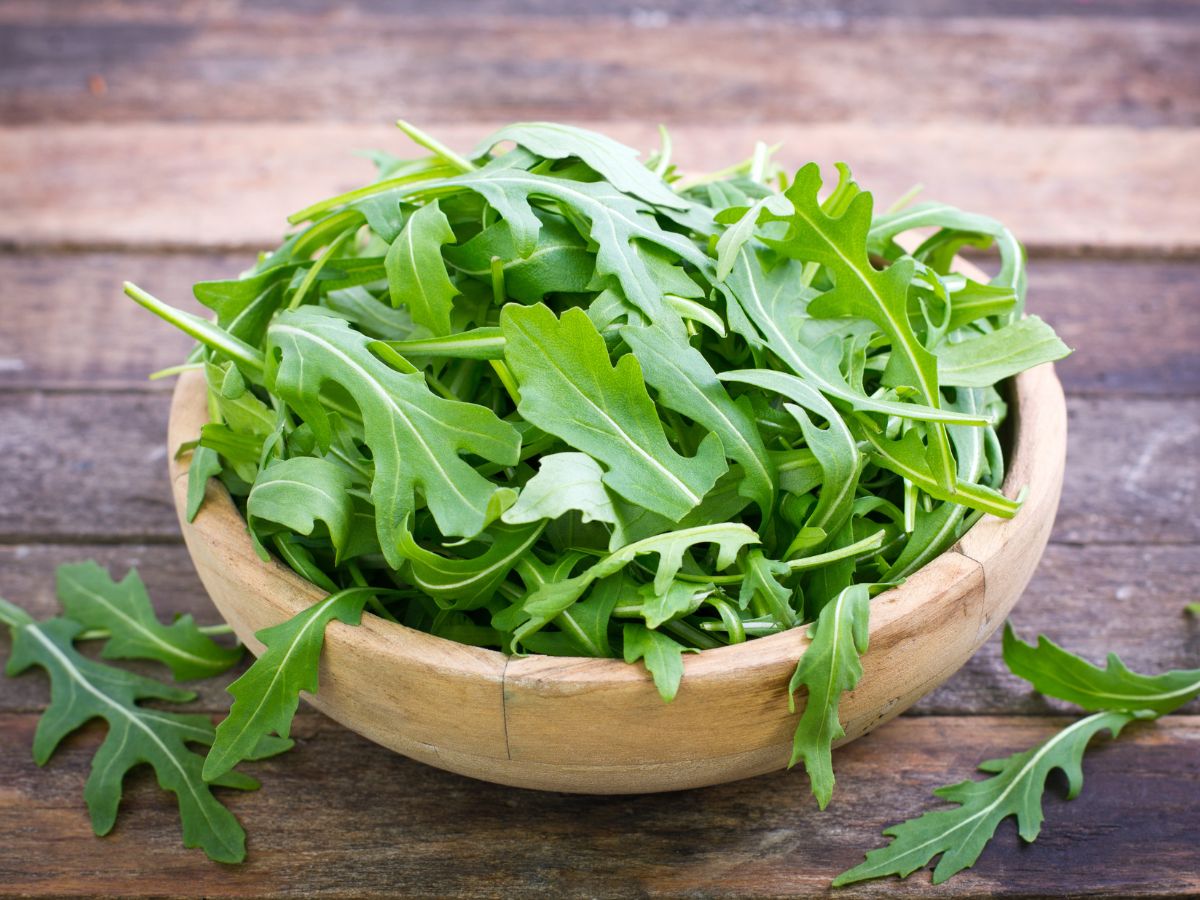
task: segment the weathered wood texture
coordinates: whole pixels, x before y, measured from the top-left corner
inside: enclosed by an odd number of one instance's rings
[[[712,124],[680,126],[673,130],[677,161],[687,170],[718,168],[748,157],[756,139],[785,144],[779,158],[785,163],[849,161],[859,179],[887,206],[921,180],[927,197],[1001,218],[1031,247],[1074,251],[1106,249],[1195,254],[1200,246],[1193,208],[1177,199],[1200,194],[1200,129],[1135,129],[1103,127],[1001,127],[990,124],[797,125],[794,119],[766,118],[754,125],[735,125],[720,116]],[[184,124],[170,125],[67,125],[0,129],[0,206],[9,214],[0,219],[0,244],[23,246],[264,247],[278,240],[286,215],[327,194],[357,186],[372,177],[369,163],[351,158],[352,151],[373,147],[411,152],[400,132],[382,125]],[[597,122],[595,126],[642,149],[658,144],[652,122]],[[488,132],[488,125],[437,125],[428,128],[452,146],[467,150]]]
[[[194,281],[234,277],[252,263],[253,254],[42,252],[0,254],[0,303],[23,307],[20,315],[7,320],[0,332],[0,388],[170,390],[173,381],[147,382],[146,374],[181,361],[191,340],[147,313],[121,294],[122,281],[131,280],[173,304],[198,313],[203,309],[190,298]],[[1055,367],[1068,393],[1165,396],[1200,395],[1200,262],[1034,258],[1030,264],[1029,310],[1048,320],[1076,352]]]
[[[486,897],[809,896],[826,892],[830,874],[857,863],[865,849],[881,845],[880,828],[933,806],[932,787],[970,776],[978,760],[1021,750],[1047,737],[1064,721],[1020,718],[901,718],[837,753],[838,792],[826,813],[816,812],[799,773],[782,772],[719,787],[661,795],[599,798],[521,791],[477,782],[405,760],[313,715],[297,721],[298,749],[283,757],[248,768],[265,783],[261,793],[225,797],[248,830],[249,860],[241,867],[220,867],[181,849],[173,805],[144,770],[132,778],[115,832],[101,840],[92,837],[80,796],[98,731],[91,730],[67,742],[45,772],[32,765],[28,753],[35,716],[0,714],[0,800],[21,819],[0,844],[0,892],[43,895],[138,896],[202,893],[207,896],[314,895],[335,897],[446,896]],[[1118,742],[1100,736],[1083,764],[1087,782],[1080,798],[1065,804],[1058,789],[1047,796],[1044,833],[1033,846],[1022,846],[1010,822],[1003,825],[977,864],[935,894],[946,896],[1045,896],[1048,892],[1074,894],[1085,885],[1090,896],[1187,895],[1200,891],[1200,850],[1195,840],[1195,811],[1200,802],[1200,716],[1173,716],[1154,725],[1133,724]],[[838,898],[929,895],[928,875],[921,873],[902,883],[893,879],[830,892]]]
[[[685,4],[516,4],[337,3],[325,0],[296,8],[255,3],[185,4],[46,4],[26,1],[0,9],[0,117],[9,122],[174,120],[381,121],[400,115],[413,119],[640,118],[680,123],[872,121],[904,124],[934,120],[1048,124],[1194,125],[1200,122],[1200,72],[1194,64],[1200,33],[1193,7],[1175,6],[1175,14],[1108,2],[1093,13],[1083,4],[1049,3],[1038,18],[1010,15],[1036,4],[971,5],[964,15],[950,3],[810,4]]]
[[[179,536],[167,490],[165,424],[169,400],[165,393],[138,391],[105,395],[102,414],[97,416],[97,395],[85,392],[55,393],[16,391],[0,393],[0,458],[15,476],[0,479],[0,543],[54,542],[177,541]],[[1196,464],[1196,441],[1200,434],[1200,397],[1162,399],[1079,396],[1070,399],[1067,481],[1053,539],[1077,543],[1175,543],[1200,541],[1200,473]]]

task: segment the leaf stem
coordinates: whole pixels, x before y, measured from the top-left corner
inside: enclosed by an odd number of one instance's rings
[[[403,119],[398,119],[396,124],[409,138],[419,145],[429,150],[446,163],[464,173],[475,171],[477,167],[472,163],[452,150],[430,135]]]
[[[877,549],[882,545],[886,530],[881,530],[852,544],[819,554],[795,560],[790,560],[786,563],[792,571],[804,570],[822,566],[830,562],[850,557],[854,557]]]
[[[265,364],[264,355],[258,349],[226,332],[213,322],[172,307],[130,282],[125,282],[123,286],[124,293],[140,305],[217,352],[245,365],[257,373],[262,374]]]

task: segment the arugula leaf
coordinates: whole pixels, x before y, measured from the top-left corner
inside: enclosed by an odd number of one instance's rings
[[[148,659],[167,664],[176,680],[189,680],[213,676],[227,670],[242,658],[243,648],[222,646],[200,631],[190,614],[182,616],[167,627],[158,621],[146,589],[136,570],[131,568],[120,582],[113,581],[106,570],[93,560],[80,563],[62,565],[57,568],[57,593],[68,617],[86,629],[100,629],[110,632],[101,655],[107,659]]]
[[[625,499],[670,518],[680,518],[699,503],[727,467],[719,436],[706,436],[693,458],[679,456],[667,441],[653,401],[649,398],[638,361],[629,354],[612,366],[603,339],[582,310],[568,308],[559,319],[541,304],[529,307],[508,306],[502,311],[501,325],[506,341],[505,359],[518,379],[522,397],[517,409],[526,420],[591,455],[606,467],[603,483]]]
[[[246,500],[247,520],[251,528],[260,534],[265,534],[260,523],[269,522],[301,535],[312,536],[318,520],[325,524],[338,561],[342,559],[350,534],[354,512],[353,498],[349,492],[353,484],[349,470],[322,457],[296,457],[290,459],[274,461],[260,470]]]
[[[22,610],[0,598],[0,621],[10,627],[14,643],[5,673],[13,677],[35,665],[44,669],[51,680],[51,703],[37,724],[32,753],[38,765],[46,764],[63,738],[94,718],[103,718],[109,727],[94,758],[84,794],[95,834],[106,835],[115,823],[126,773],[143,762],[153,766],[160,787],[177,795],[184,847],[202,849],[210,858],[222,862],[241,862],[245,856],[245,833],[235,817],[212,793],[213,785],[253,791],[259,784],[250,777],[227,770],[219,780],[202,778],[203,758],[188,746],[213,742],[213,726],[207,716],[140,707],[141,699],[181,703],[195,699],[193,693],[85,658],[72,645],[85,626],[69,619],[55,618],[37,623]],[[274,739],[253,743],[244,758],[259,759],[288,749],[290,742]]]
[[[481,141],[474,153],[475,157],[485,156],[498,142],[511,141],[546,159],[578,158],[620,190],[653,205],[682,210],[687,208],[688,202],[676,194],[657,176],[638,161],[636,151],[600,133],[576,127],[550,122],[533,122],[508,125]]]
[[[1114,738],[1135,715],[1117,712],[1099,712],[1075,722],[1035,748],[1001,759],[988,760],[979,766],[982,771],[996,774],[982,781],[966,781],[936,789],[935,796],[959,805],[952,809],[936,810],[884,830],[893,839],[887,846],[868,852],[863,863],[837,876],[832,883],[834,887],[893,874],[905,877],[928,863],[935,855],[942,854],[933,874],[933,884],[940,884],[956,873],[973,865],[1001,822],[1009,816],[1016,816],[1020,835],[1025,841],[1033,841],[1039,835],[1043,818],[1041,799],[1050,771],[1061,768],[1068,780],[1068,800],[1077,796],[1083,785],[1082,757],[1092,736],[1107,728]]]
[[[628,623],[623,628],[624,661],[630,664],[642,660],[663,700],[668,703],[676,696],[683,673],[682,653],[689,650],[667,635],[636,623]]]
[[[289,620],[257,632],[256,636],[265,646],[265,650],[244,674],[227,688],[234,701],[227,716],[216,729],[212,746],[203,764],[203,778],[210,782],[216,782],[243,760],[252,758],[259,743],[273,732],[287,740],[302,690],[315,695],[318,691],[318,667],[326,626],[335,619],[350,625],[357,625],[366,601],[379,590],[372,588],[350,588],[332,594]]]
[[[594,521],[612,523],[617,522],[615,506],[603,483],[604,471],[596,461],[585,453],[562,452],[541,456],[539,471],[522,487],[515,504],[502,515],[503,521],[510,524],[528,523],[544,519],[556,519],[571,510],[580,511],[583,523]]]
[[[727,456],[742,465],[743,477],[740,492],[758,505],[766,518],[770,516],[776,491],[776,473],[757,428],[748,401],[738,404],[731,399],[708,362],[698,350],[675,338],[660,325],[646,327],[625,327],[619,332],[641,365],[646,382],[658,391],[658,403],[689,418],[718,436]]]
[[[1025,370],[1044,363],[1062,359],[1071,352],[1046,323],[1036,316],[1030,316],[996,330],[955,343],[944,344],[937,351],[938,378],[943,386],[972,387],[988,387]]]
[[[541,533],[545,523],[539,520],[530,525],[494,525],[484,534],[492,540],[485,551],[472,558],[449,558],[430,551],[420,546],[406,529],[401,530],[401,551],[407,560],[403,570],[406,580],[429,596],[443,609],[468,610],[482,607],[493,598],[496,590],[520,559],[526,555]]]
[[[451,331],[450,315],[458,290],[447,274],[440,247],[456,240],[448,220],[435,200],[419,208],[410,216],[387,252],[385,263],[391,300],[394,307],[406,306],[415,324],[426,328],[435,335],[448,335]]]
[[[185,516],[188,522],[193,522],[204,500],[209,479],[220,474],[223,468],[218,453],[209,447],[197,446],[191,451],[192,455],[189,465]]]
[[[869,631],[869,590],[866,584],[855,584],[848,587],[822,609],[810,630],[811,643],[800,658],[789,685],[789,704],[794,712],[795,693],[803,686],[807,689],[806,703],[794,735],[792,756],[788,767],[803,761],[820,808],[824,809],[831,798],[835,780],[832,769],[831,744],[846,734],[838,718],[838,707],[841,695],[855,687],[862,675],[860,656],[867,651]]]
[[[1089,711],[1102,710],[1128,712],[1147,710],[1159,715],[1167,714],[1200,695],[1200,669],[1171,671],[1155,676],[1142,675],[1128,669],[1116,654],[1109,654],[1106,668],[1101,669],[1063,649],[1043,635],[1039,635],[1036,647],[1025,643],[1018,638],[1010,623],[1006,623],[1003,638],[1003,653],[1005,662],[1014,674],[1030,682],[1038,692],[1074,703]]]
[[[614,277],[627,299],[654,321],[664,318],[663,291],[634,246],[634,241],[643,241],[660,247],[702,269],[710,267],[708,257],[686,238],[658,226],[648,207],[604,182],[589,183],[548,176],[517,168],[511,159],[503,157],[476,171],[426,186],[426,190],[440,190],[453,187],[471,190],[481,195],[510,226],[518,255],[526,258],[536,250],[541,221],[533,212],[531,203],[534,196],[551,198],[587,222],[587,233],[597,245],[595,261],[597,275]]]
[[[506,295],[521,302],[532,303],[540,301],[550,292],[585,292],[595,277],[594,255],[576,230],[565,220],[557,216],[542,215],[537,246],[527,257],[518,256],[510,226],[504,221],[495,222],[460,246],[448,246],[443,251],[446,261],[461,274],[490,281],[492,277],[492,260],[499,260]]]
[[[400,567],[399,525],[416,506],[415,492],[419,487],[444,535],[470,537],[479,533],[515,499],[514,491],[491,484],[457,454],[465,450],[506,466],[517,463],[521,441],[517,430],[480,405],[442,399],[433,395],[420,375],[399,373],[375,357],[369,349],[370,340],[353,331],[341,320],[317,309],[301,309],[281,314],[269,328],[267,384],[305,417],[323,450],[328,448],[332,439],[329,416],[319,391],[327,381],[346,389],[362,413],[366,444],[371,448],[374,468],[371,490],[381,548],[390,565]]]
[[[718,572],[731,565],[742,547],[759,542],[759,537],[745,525],[738,523],[724,523],[679,530],[646,538],[626,545],[604,557],[576,576],[544,583],[531,593],[524,602],[524,610],[531,618],[514,631],[514,644],[535,633],[582,597],[595,581],[617,574],[642,554],[658,554],[659,561],[652,584],[656,593],[664,594],[684,564],[684,554],[697,544],[710,543],[717,545],[718,553],[715,567]]]
[[[792,605],[794,591],[781,583],[779,578],[790,574],[791,568],[784,562],[768,559],[761,550],[752,550],[747,554],[745,562],[745,573],[739,593],[739,607],[744,610],[756,606],[761,607],[760,613],[770,615],[785,627],[793,627],[799,624],[799,617]]]
[[[822,181],[817,164],[804,165],[785,194],[795,207],[789,216],[766,211],[766,220],[786,223],[789,229],[783,240],[764,236],[764,243],[791,258],[819,263],[831,272],[836,285],[812,300],[807,313],[815,317],[853,316],[870,320],[889,338],[891,345],[884,384],[912,386],[927,406],[940,407],[936,359],[919,341],[908,318],[908,290],[915,270],[911,259],[900,258],[883,270],[875,269],[865,251],[872,217],[872,196],[865,191],[856,194],[839,217],[827,215],[817,200]],[[944,428],[939,422],[929,426],[930,468],[939,485],[948,490],[954,483],[954,463]]]

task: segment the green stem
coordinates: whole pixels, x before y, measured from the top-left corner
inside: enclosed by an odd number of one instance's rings
[[[786,561],[792,571],[804,570],[819,567],[831,562],[846,558],[853,557],[876,550],[882,545],[885,534],[883,529],[865,538],[852,544],[823,553],[795,560]]]
[[[167,304],[130,282],[124,282],[124,293],[140,305],[212,349],[248,367],[261,375],[265,365],[264,355],[258,349],[228,333],[212,322],[175,308]]]
[[[400,119],[395,123],[409,138],[419,145],[429,150],[446,163],[464,173],[475,171],[477,167],[472,163],[449,148],[436,139],[405,120]]]

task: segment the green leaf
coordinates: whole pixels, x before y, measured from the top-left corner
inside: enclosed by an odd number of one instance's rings
[[[410,216],[386,254],[385,262],[390,295],[393,307],[406,306],[414,323],[426,328],[435,335],[446,335],[452,331],[450,319],[454,298],[460,292],[449,279],[442,257],[441,245],[456,241],[448,220],[435,200],[419,208]]]
[[[887,846],[868,852],[864,862],[834,878],[833,887],[894,874],[905,877],[928,863],[936,854],[942,854],[933,874],[933,884],[942,883],[956,873],[973,865],[1001,822],[1009,816],[1016,816],[1020,835],[1026,842],[1035,840],[1043,822],[1042,798],[1048,777],[1054,769],[1062,769],[1068,780],[1068,800],[1077,796],[1083,785],[1082,758],[1090,739],[1098,732],[1107,728],[1115,738],[1134,715],[1104,711],[1079,720],[1035,748],[1004,758],[984,762],[979,769],[995,775],[983,781],[966,781],[934,790],[936,796],[959,805],[954,808],[930,811],[917,818],[886,828],[884,834],[893,838]]]
[[[916,432],[911,430],[895,441],[883,437],[870,425],[852,420],[852,432],[869,445],[869,453],[877,464],[905,478],[937,499],[948,500],[1004,518],[1011,518],[1019,508],[1019,502],[1011,500],[991,488],[958,480],[949,491],[938,481],[927,455],[928,449]]]
[[[517,464],[521,440],[517,430],[480,405],[442,399],[433,395],[420,374],[400,374],[375,357],[369,349],[370,339],[352,331],[344,321],[317,309],[303,308],[281,314],[269,328],[267,384],[306,419],[323,449],[327,449],[332,439],[329,416],[319,392],[325,383],[340,385],[361,409],[366,445],[371,449],[374,468],[371,490],[381,548],[390,565],[398,569],[402,560],[398,552],[400,523],[416,508],[415,492],[420,489],[443,535],[469,537],[478,534],[516,498],[513,490],[493,485],[458,455],[466,451],[505,466]]]
[[[243,760],[251,758],[260,741],[274,732],[284,739],[288,737],[301,691],[317,694],[319,662],[327,624],[335,619],[349,625],[358,625],[366,600],[378,590],[371,588],[351,588],[332,594],[285,622],[259,631],[256,636],[265,646],[264,651],[245,673],[227,688],[234,700],[227,716],[216,729],[215,740],[203,765],[203,777],[210,782],[218,779]]]
[[[363,287],[357,286],[329,292],[325,297],[322,305],[353,324],[366,335],[386,340],[402,340],[412,333],[414,325],[410,311],[406,307],[394,308]]]
[[[1006,664],[1014,674],[1030,682],[1038,692],[1076,704],[1089,711],[1135,712],[1145,710],[1161,715],[1169,713],[1200,695],[1200,669],[1170,671],[1154,677],[1130,671],[1116,654],[1109,654],[1106,668],[1101,669],[1061,648],[1043,635],[1039,635],[1036,647],[1025,643],[1018,638],[1010,623],[1006,623],[1003,639],[1003,653]]]
[[[724,281],[732,271],[737,257],[746,243],[752,239],[761,214],[765,210],[769,210],[779,215],[785,215],[792,209],[786,197],[775,194],[771,194],[760,199],[748,208],[738,207],[727,209],[715,217],[716,222],[730,225],[719,237],[716,246],[716,281]]]
[[[671,582],[665,591],[659,592],[653,583],[640,586],[638,593],[642,600],[642,614],[648,628],[654,629],[666,622],[695,612],[700,606],[713,592],[714,588],[712,584],[700,584],[676,579]]]
[[[785,222],[789,228],[783,240],[764,236],[764,243],[790,258],[822,264],[831,275],[836,285],[809,302],[808,313],[816,318],[850,316],[871,320],[889,339],[891,348],[884,383],[914,387],[926,406],[940,407],[936,358],[920,343],[908,318],[908,289],[914,273],[913,260],[902,257],[883,270],[875,269],[868,256],[867,245],[872,216],[872,196],[866,192],[856,193],[841,216],[831,217],[821,207],[818,196],[822,181],[817,164],[803,166],[785,194],[795,207],[790,215],[781,216],[768,211],[767,221]],[[954,463],[943,425],[934,422],[929,429],[930,464],[934,476],[944,488],[954,484]]]
[[[868,236],[868,252],[886,256],[896,235],[915,228],[933,228],[946,229],[953,234],[972,232],[996,239],[1001,257],[1001,269],[990,283],[995,286],[1003,286],[1014,291],[1017,298],[1016,314],[1019,315],[1024,301],[1026,279],[1023,250],[1010,230],[991,217],[965,212],[949,205],[938,203],[923,203],[875,217],[871,224]]]
[[[51,702],[38,722],[32,753],[38,765],[45,765],[63,738],[93,719],[103,719],[109,727],[92,763],[84,794],[95,834],[106,835],[115,824],[126,772],[146,762],[154,769],[160,787],[177,795],[184,847],[202,849],[211,859],[232,864],[245,858],[245,833],[235,817],[212,793],[213,784],[242,789],[256,789],[256,781],[234,772],[210,785],[202,776],[203,758],[189,748],[189,744],[210,744],[214,731],[208,716],[141,707],[138,702],[145,699],[180,703],[192,700],[195,694],[85,658],[74,649],[73,641],[84,628],[79,622],[58,618],[36,623],[25,615],[15,616],[10,604],[0,604],[0,614],[11,624],[15,618],[12,650],[6,671],[12,677],[37,664],[47,672],[51,682]],[[258,758],[287,749],[290,743],[276,740],[254,746],[246,758]]]
[[[669,636],[636,623],[629,623],[624,626],[623,635],[624,661],[630,664],[642,660],[645,667],[652,677],[659,694],[665,702],[670,702],[676,696],[683,673],[682,653],[688,650]]]
[[[789,702],[794,704],[795,692],[804,686],[807,694],[805,706],[795,732],[790,766],[803,761],[820,808],[824,809],[831,798],[835,780],[832,768],[832,744],[846,734],[837,716],[841,695],[855,687],[862,675],[860,656],[867,651],[869,631],[869,590],[866,584],[854,584],[842,591],[835,600],[825,605],[810,631],[811,642],[801,657],[789,685]]]
[[[349,492],[353,485],[350,472],[342,466],[321,457],[297,457],[274,461],[260,470],[246,501],[247,519],[250,527],[260,531],[259,523],[264,521],[276,524],[303,536],[313,536],[317,521],[325,523],[338,560],[342,558],[350,533],[354,511],[353,498]]]
[[[799,624],[799,618],[792,604],[793,590],[780,583],[779,577],[789,575],[791,570],[787,563],[767,558],[761,550],[753,550],[747,553],[745,564],[745,576],[742,582],[739,597],[739,605],[744,611],[754,605],[761,605],[764,611],[785,627],[793,627]]]
[[[597,462],[585,453],[563,452],[541,456],[538,472],[521,489],[516,503],[502,515],[503,522],[514,524],[556,519],[571,510],[579,510],[584,523],[596,521],[608,523],[616,523],[616,510],[603,482],[604,471]]]
[[[595,275],[594,255],[576,230],[562,218],[543,214],[536,248],[525,258],[517,253],[511,229],[506,221],[495,222],[461,246],[445,248],[443,253],[447,262],[461,274],[491,282],[492,260],[500,260],[506,296],[527,303],[534,303],[542,300],[550,292],[585,292]]]
[[[548,122],[533,122],[508,125],[491,135],[479,144],[474,153],[476,157],[486,155],[498,142],[511,141],[544,158],[560,160],[572,157],[578,158],[620,190],[651,204],[672,209],[687,209],[688,202],[673,192],[664,181],[638,161],[636,151],[600,133],[572,126]]]
[[[208,447],[197,446],[192,452],[189,464],[185,519],[192,523],[198,513],[205,497],[208,480],[220,474],[223,468],[217,452]]]
[[[787,265],[779,265],[768,270],[748,251],[739,255],[725,287],[733,301],[729,306],[730,325],[754,346],[765,346],[809,386],[827,396],[844,400],[856,409],[921,420],[980,425],[988,424],[987,418],[914,403],[903,403],[871,398],[847,384],[835,367],[801,345],[797,337],[806,296],[796,283],[797,271]],[[727,381],[729,373],[721,372],[719,378]]]
[[[147,592],[136,570],[132,568],[120,582],[114,582],[104,568],[94,561],[59,566],[57,570],[57,593],[67,615],[86,629],[101,629],[110,632],[102,654],[105,659],[149,659],[168,665],[177,681],[210,677],[228,669],[239,661],[244,653],[241,647],[226,647],[216,643],[200,631],[190,614],[178,618],[169,626],[161,624],[157,618]]]
[[[401,551],[407,560],[402,571],[406,580],[429,596],[443,609],[468,610],[479,608],[491,600],[500,584],[521,558],[526,555],[541,533],[545,523],[539,520],[531,525],[494,525],[483,534],[490,539],[490,545],[481,553],[472,557],[447,557],[422,548],[405,528],[401,533]]]
[[[676,520],[698,505],[726,468],[720,438],[712,434],[703,440],[695,457],[682,457],[669,445],[654,405],[647,392],[640,364],[632,355],[623,356],[614,368],[602,338],[582,309],[567,309],[559,320],[546,306],[519,307],[511,304],[502,310],[501,325],[506,341],[505,357],[520,384],[521,400],[517,410],[529,422],[592,456],[606,467],[603,483],[626,500]]]
[[[539,630],[581,598],[594,582],[618,573],[640,555],[657,554],[659,558],[653,582],[655,592],[663,595],[684,564],[684,555],[697,544],[716,544],[718,551],[715,569],[719,572],[732,564],[742,547],[760,542],[758,535],[746,525],[738,523],[724,523],[695,527],[653,536],[626,545],[604,557],[578,575],[544,583],[531,593],[525,601],[524,609],[531,618],[515,631],[515,641],[520,641]]]
[[[955,343],[944,344],[936,351],[939,379],[943,386],[972,387],[988,387],[1034,366],[1064,358],[1071,352],[1048,325],[1036,316],[1030,316],[993,331]]]
[[[541,221],[533,212],[530,199],[535,196],[555,200],[587,222],[588,234],[597,245],[595,262],[597,275],[615,277],[627,299],[654,322],[670,315],[663,310],[663,290],[634,246],[634,241],[642,241],[659,247],[703,270],[710,268],[709,258],[687,238],[660,227],[648,207],[604,182],[586,183],[524,171],[503,157],[479,170],[427,186],[438,190],[455,187],[471,190],[483,196],[510,226],[518,255],[526,257],[536,251]]]
[[[710,365],[701,353],[660,326],[625,327],[619,332],[641,365],[646,382],[657,391],[659,403],[689,418],[720,438],[725,454],[742,466],[744,478],[740,490],[742,494],[757,503],[766,518],[770,516],[777,487],[775,470],[757,427],[748,402],[736,403],[731,399]]]

